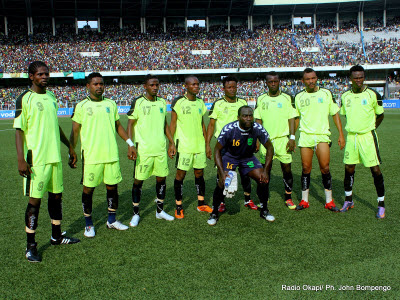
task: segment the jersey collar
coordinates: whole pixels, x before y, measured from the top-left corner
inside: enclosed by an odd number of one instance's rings
[[[225,95],[222,97],[226,102],[230,103],[232,102],[230,102],[226,99]],[[235,100],[235,102],[238,102],[238,97],[236,97]]]
[[[93,99],[89,96],[87,96],[87,99],[90,101],[96,102],[100,102],[104,100],[105,98],[102,94],[102,98],[99,100],[95,100]]]
[[[157,101],[157,94],[154,98],[154,100],[151,100],[146,97],[144,93],[143,96],[147,101],[153,102]]]
[[[268,93],[267,91],[268,96],[273,98],[276,97],[280,96],[282,92],[283,91],[279,90],[277,95],[275,96],[271,96],[268,90]]]
[[[184,97],[189,101],[195,101],[199,98],[196,96],[195,95],[195,100],[191,100],[187,97],[187,93],[186,93],[182,96]]]
[[[365,88],[361,91],[357,93],[354,92],[352,88],[350,89],[353,94],[360,94],[364,92],[365,92],[368,87],[368,86],[365,85]]]
[[[319,91],[320,89],[319,85],[318,87],[317,85],[317,91],[311,92],[312,93],[307,92],[306,88],[304,88],[304,91],[309,94],[315,93]]]

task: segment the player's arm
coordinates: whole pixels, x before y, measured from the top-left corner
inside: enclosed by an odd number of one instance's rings
[[[289,140],[287,144],[287,151],[292,152],[294,152],[296,146],[295,139],[295,126],[296,121],[295,118],[292,118],[288,120],[289,126],[289,131],[290,135]]]
[[[219,186],[222,188],[224,185],[226,174],[224,170],[223,165],[221,151],[223,148],[223,146],[218,142],[217,142],[214,149],[214,160],[217,167],[218,173],[219,182]]]
[[[171,112],[170,132],[173,137],[174,135],[176,130],[177,120],[177,115],[175,111],[173,109]]]
[[[384,113],[377,115],[376,118],[375,128],[378,128],[379,126],[382,122],[384,118]]]
[[[60,138],[61,142],[68,147],[69,151],[69,159],[68,163],[71,168],[76,168],[77,161],[78,161],[76,153],[73,146],[72,145],[64,133],[61,127],[59,125]]]
[[[209,123],[207,128],[206,137],[206,152],[207,158],[211,160],[212,156],[212,150],[210,146],[210,144],[212,137],[214,133],[215,128],[215,124],[216,120],[212,118],[210,118]]]
[[[20,176],[27,177],[32,173],[31,169],[29,165],[26,161],[24,155],[24,131],[21,131],[23,130],[17,128],[15,134],[16,146],[18,162],[18,169]]]
[[[343,135],[341,120],[340,121],[339,113],[335,113],[337,114],[333,115],[333,120],[338,130],[339,134],[338,145],[340,146],[340,150],[342,150],[343,149],[345,145],[345,141],[344,134]]]
[[[128,149],[128,153],[127,155],[129,160],[134,160],[134,158],[136,153],[136,149],[134,149],[134,145],[132,141],[129,137],[127,133],[121,124],[119,120],[116,120],[115,123],[116,130],[119,136],[129,145]]]
[[[136,121],[135,119],[128,119],[128,123],[126,132],[131,142],[134,136],[134,132],[133,127],[135,125]],[[137,150],[134,145],[132,147],[128,146],[128,159],[135,160],[136,160],[137,156]],[[133,152],[130,154],[133,156],[129,157],[129,147],[130,149],[131,147]]]
[[[171,133],[166,119],[165,117],[164,132],[169,142],[168,152],[168,156],[172,159],[175,155],[176,153],[176,149],[172,134]]]
[[[264,145],[267,151],[265,159],[265,166],[263,170],[263,173],[260,179],[261,182],[269,183],[269,176],[272,165],[272,162],[274,150],[273,146],[269,138],[268,139]]]

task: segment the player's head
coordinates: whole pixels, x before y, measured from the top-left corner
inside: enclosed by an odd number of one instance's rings
[[[317,80],[318,80],[316,72],[311,68],[307,68],[303,70],[302,81],[303,82],[305,86],[307,91],[315,91],[317,87]]]
[[[237,87],[238,79],[235,77],[231,75],[224,77],[222,81],[223,85],[223,89],[226,96],[230,98],[236,98],[237,91]]]
[[[254,120],[253,113],[253,109],[249,106],[243,106],[238,109],[238,115],[239,125],[241,128],[246,130],[247,129],[251,128],[253,125]]]
[[[160,86],[158,77],[154,75],[150,74],[149,74],[145,76],[144,83],[144,87],[146,91],[146,92],[149,96],[153,97],[157,96],[159,90],[159,86]]]
[[[47,66],[44,62],[38,61],[34,61],[29,65],[28,70],[29,79],[31,80],[32,84],[42,89],[46,88],[48,84],[48,80],[50,76],[49,70]]]
[[[185,78],[185,85],[187,92],[193,95],[197,95],[199,92],[199,81],[197,77],[193,75],[190,75]]]
[[[364,84],[365,76],[365,71],[363,67],[359,65],[354,65],[356,66],[351,67],[349,72],[350,74],[350,78],[352,86],[352,88],[358,90],[362,88]]]
[[[274,72],[276,71],[271,71],[266,74],[266,83],[270,92],[274,94],[279,90],[280,80],[278,73]]]
[[[104,91],[104,82],[103,77],[100,73],[96,72],[94,72],[89,74],[87,78],[87,82],[86,86],[90,93],[92,97],[97,98],[101,97],[103,95]]]

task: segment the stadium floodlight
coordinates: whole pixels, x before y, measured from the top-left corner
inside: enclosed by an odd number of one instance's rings
[[[187,20],[187,27],[194,27],[196,26],[201,27],[205,27],[206,25],[206,24],[205,20]]]
[[[335,3],[354,2],[358,2],[375,1],[373,0],[255,0],[253,5],[290,5],[311,4],[320,4]]]

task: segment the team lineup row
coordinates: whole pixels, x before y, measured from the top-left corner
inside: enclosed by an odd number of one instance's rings
[[[182,186],[187,172],[193,168],[198,199],[197,211],[211,213],[207,224],[216,225],[220,213],[225,211],[225,195],[230,198],[237,189],[236,173],[229,172],[239,169],[246,207],[260,211],[260,217],[270,222],[276,220],[268,210],[269,180],[273,158],[280,160],[285,191],[285,204],[290,209],[302,210],[309,207],[308,198],[313,155],[315,151],[319,163],[326,199],[325,208],[335,212],[346,212],[355,205],[352,199],[352,189],[356,164],[361,162],[371,169],[378,197],[377,219],[385,217],[383,176],[379,167],[380,161],[378,144],[375,130],[383,120],[383,110],[380,95],[364,85],[364,70],[360,65],[350,68],[351,89],[342,95],[342,108],[338,107],[329,90],[317,87],[317,72],[308,68],[304,70],[302,80],[306,89],[293,97],[280,91],[279,74],[270,71],[265,78],[268,92],[258,97],[255,111],[242,99],[236,97],[238,80],[232,76],[224,77],[222,84],[224,95],[214,103],[209,113],[210,121],[206,130],[203,118],[207,110],[203,101],[196,96],[199,92],[199,80],[194,76],[188,76],[185,80],[186,93],[173,101],[170,125],[166,120],[166,101],[157,96],[160,85],[157,76],[147,75],[144,81],[144,93],[132,101],[128,117],[127,131],[121,126],[116,103],[104,97],[104,83],[101,73],[92,73],[88,76],[86,86],[90,95],[77,104],[72,115],[72,128],[69,141],[59,126],[57,116],[57,101],[52,93],[46,89],[49,77],[49,68],[43,62],[33,62],[28,69],[29,77],[32,83],[31,88],[20,95],[16,102],[15,127],[19,174],[24,177],[24,190],[29,199],[25,216],[27,239],[26,258],[31,262],[41,262],[35,239],[40,204],[45,192],[49,192],[48,207],[52,225],[51,244],[74,244],[80,240],[61,233],[62,206],[61,196],[63,191],[60,140],[69,148],[69,166],[75,169],[77,165],[77,156],[74,149],[80,136],[83,169],[82,180],[83,185],[82,202],[85,221],[85,237],[95,237],[95,230],[91,216],[94,189],[102,182],[106,183],[108,212],[107,228],[126,230],[130,228],[115,219],[118,202],[117,184],[122,180],[120,169],[116,133],[128,143],[128,158],[135,161],[132,192],[133,214],[129,226],[137,227],[140,219],[139,207],[143,181],[154,175],[156,179],[156,218],[170,221],[184,218]],[[346,199],[342,208],[337,208],[332,197],[332,182],[329,170],[330,144],[329,115],[331,115],[339,133],[338,143],[341,149],[345,148],[344,158],[345,170],[344,186]],[[292,200],[293,177],[291,171],[292,153],[295,147],[295,133],[298,127],[300,132],[299,145],[302,163],[302,201],[296,206]],[[212,159],[211,141],[213,134],[217,139],[214,156],[218,179],[213,195],[212,208],[205,203],[205,183],[203,174],[207,158]],[[176,173],[174,183],[176,208],[174,217],[168,214],[163,209],[166,190],[166,177],[169,173],[167,157],[176,157]],[[260,208],[251,199],[251,179],[256,181]],[[339,113],[346,115],[347,141],[344,137]],[[259,148],[261,153],[260,161],[253,155]]]

